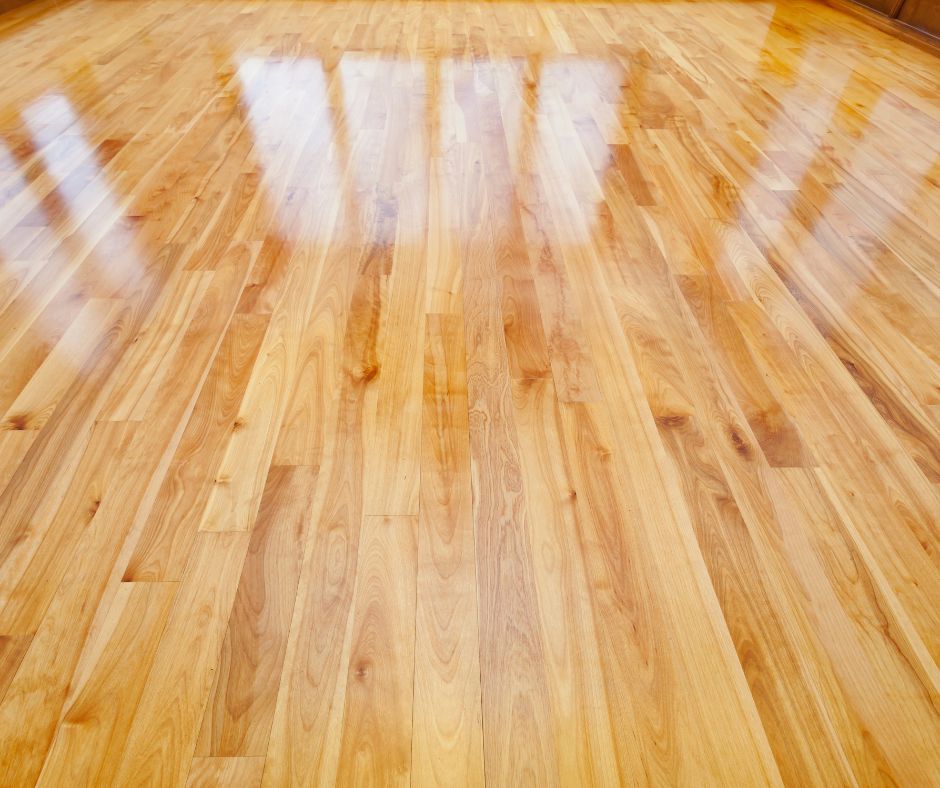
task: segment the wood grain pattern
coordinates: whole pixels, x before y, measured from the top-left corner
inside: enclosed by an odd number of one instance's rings
[[[0,784],[20,786],[553,785],[936,785],[940,758],[940,59],[815,0],[613,3],[348,0],[278,3],[160,0],[37,0],[0,13]]]
[[[345,706],[337,784],[411,785],[411,743],[414,666],[416,553],[416,522],[414,517],[367,517],[363,519],[345,695]]]
[[[51,785],[72,784],[110,784],[119,765],[128,729],[147,680],[151,664],[177,590],[175,583],[122,583],[109,610],[103,630],[92,639],[83,657],[90,667],[76,672],[77,679],[39,780],[39,784]],[[124,664],[135,664],[134,682],[125,681],[122,668]]]
[[[264,763],[263,757],[195,757],[192,762],[186,784],[187,788],[257,788],[261,785]]]
[[[214,483],[224,441],[236,428],[236,410],[242,398],[267,326],[263,318],[236,314],[230,324],[188,421],[124,573],[124,581],[179,580],[197,531],[208,492]]]
[[[462,321],[458,315],[429,314],[425,335],[421,476],[421,499],[417,548],[417,570],[412,767],[413,781],[419,784],[480,784],[483,780],[483,747],[480,690],[478,612],[469,446],[466,368]]]
[[[202,533],[197,538],[169,619],[160,639],[149,675],[127,735],[123,756],[115,779],[117,783],[150,782],[182,783],[189,771],[204,707],[220,657],[221,646],[235,595],[236,581],[231,576],[240,574],[248,546],[248,535],[242,532]],[[186,661],[179,660],[179,642],[188,643]]]
[[[297,546],[304,543],[309,526],[311,499],[316,486],[317,469],[307,466],[275,466],[270,470],[257,522],[254,527],[222,650],[221,660],[215,674],[214,687],[206,708],[197,754],[208,756],[263,756],[266,751],[303,556]]]

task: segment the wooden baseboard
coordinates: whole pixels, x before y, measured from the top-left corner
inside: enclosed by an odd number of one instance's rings
[[[32,0],[0,0],[0,13],[12,10],[26,4]]]
[[[34,7],[37,13],[44,13],[50,9],[71,4],[75,0],[0,0],[0,14],[27,6]],[[34,9],[30,8],[30,13]]]
[[[927,32],[911,26],[898,19],[888,17],[852,0],[818,0],[823,4],[838,10],[845,12],[863,20],[884,32],[891,34],[930,52],[940,55],[940,39]],[[12,10],[37,0],[0,0],[0,13]]]
[[[840,10],[859,18],[877,28],[934,54],[940,55],[940,39],[927,32],[911,26],[897,19],[891,18],[875,11],[852,0],[818,0],[822,3],[835,9]]]

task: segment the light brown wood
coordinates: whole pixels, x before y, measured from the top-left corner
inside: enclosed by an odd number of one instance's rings
[[[296,546],[303,543],[308,532],[311,498],[316,484],[317,470],[308,466],[273,466],[270,470],[257,521],[251,535],[248,556],[243,567],[211,696],[205,711],[197,754],[209,756],[264,756],[267,747],[299,577],[302,555]]]
[[[261,785],[264,763],[263,757],[198,757],[193,759],[186,786],[190,788],[257,788]]]
[[[416,784],[481,784],[483,780],[483,750],[479,661],[478,614],[466,380],[466,356],[460,315],[431,313],[426,318],[424,367],[420,514],[417,553],[415,653],[411,777]]]
[[[414,665],[416,556],[415,517],[364,517],[360,546],[345,695],[345,704],[337,784],[411,785],[411,738]]]
[[[175,583],[122,583],[115,595],[100,634],[90,641],[82,658],[87,667],[76,670],[77,683],[70,689],[71,696],[38,782],[50,786],[69,784],[110,784],[121,760],[129,726],[140,698],[177,589]],[[127,682],[123,675],[127,664],[135,664],[134,682]]]
[[[936,785],[940,767],[940,63],[934,54],[813,0],[601,2],[326,2],[38,1],[0,14],[0,782],[4,785]]]

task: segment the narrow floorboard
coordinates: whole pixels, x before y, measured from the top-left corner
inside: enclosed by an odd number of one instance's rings
[[[940,58],[812,0],[599,2],[40,0],[0,15],[0,785],[232,786],[347,785],[940,785]]]

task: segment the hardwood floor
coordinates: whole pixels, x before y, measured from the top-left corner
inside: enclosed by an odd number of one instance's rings
[[[940,58],[810,0],[615,3],[338,0],[84,0],[30,3],[0,17],[0,785],[162,785],[940,785]]]

